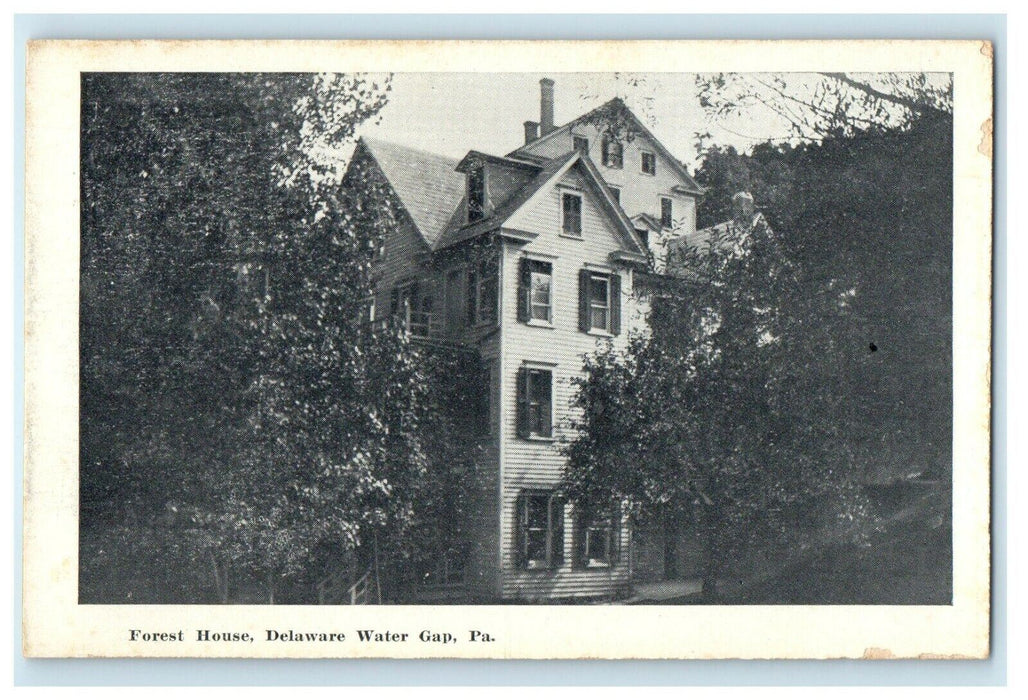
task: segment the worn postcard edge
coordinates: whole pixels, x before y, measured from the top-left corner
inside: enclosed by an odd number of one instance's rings
[[[27,54],[25,172],[25,443],[23,547],[23,654],[33,657],[137,657],[628,658],[985,658],[989,652],[990,553],[989,548],[992,141],[992,46],[986,41],[721,41],[460,42],[30,41]],[[951,606],[366,606],[113,606],[77,604],[78,490],[78,206],[79,76],[82,71],[621,71],[625,72],[944,71],[954,74],[954,513],[954,586]],[[370,627],[418,633],[425,629],[467,636],[469,629],[486,631],[498,640],[489,644],[424,645],[283,643],[142,645],[128,641],[127,629],[249,631],[260,635],[266,628],[347,632]]]

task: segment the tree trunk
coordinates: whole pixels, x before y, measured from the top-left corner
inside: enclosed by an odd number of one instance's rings
[[[268,604],[273,605],[275,604],[274,593],[274,574],[269,571],[266,575],[266,581],[268,596]]]

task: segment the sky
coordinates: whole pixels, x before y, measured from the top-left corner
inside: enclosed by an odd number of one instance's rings
[[[460,159],[471,149],[497,155],[508,153],[524,142],[523,121],[540,119],[540,79],[546,77],[554,80],[555,124],[561,125],[616,97],[620,97],[668,149],[692,171],[698,166],[697,133],[709,134],[705,145],[733,146],[742,153],[765,141],[797,140],[788,121],[754,99],[740,98],[745,106],[738,113],[715,120],[709,119],[700,103],[695,73],[459,73],[395,73],[389,100],[376,121],[363,124],[357,133]],[[824,86],[824,75],[813,73],[755,74],[739,74],[748,90],[769,91],[765,95],[797,112],[795,99],[817,102],[817,89]],[[894,79],[919,78],[944,91],[953,88],[950,74],[850,74],[855,78],[888,92],[905,89],[889,82]],[[903,110],[886,104],[881,119],[901,118]],[[792,97],[776,99],[774,90],[785,90]]]
[[[382,111],[380,124],[362,126],[361,134],[458,158],[473,149],[500,156],[523,144],[523,121],[540,121],[540,79],[547,76],[555,81],[555,122],[559,125],[567,122],[616,96],[620,96],[676,157],[692,166],[696,162],[695,133],[708,131],[715,135],[715,143],[730,143],[740,148],[751,146],[755,139],[743,138],[707,123],[697,97],[693,74],[675,73],[645,74],[578,73],[400,73],[394,75],[389,103]],[[757,141],[771,134],[756,133]]]

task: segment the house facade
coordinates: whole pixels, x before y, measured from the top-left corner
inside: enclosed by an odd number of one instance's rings
[[[696,205],[702,191],[685,169],[621,101],[616,99],[564,125],[554,125],[553,82],[541,80],[540,120],[524,122],[524,144],[503,156],[470,151],[461,161],[372,139],[360,139],[346,177],[371,177],[399,214],[377,254],[371,315],[397,317],[414,337],[450,343],[477,351],[483,363],[482,402],[468,409],[485,413],[475,469],[472,535],[459,567],[460,595],[469,600],[533,600],[608,596],[625,589],[641,567],[656,570],[654,552],[641,551],[618,507],[607,504],[576,508],[562,500],[558,489],[566,462],[558,449],[573,420],[574,379],[582,374],[583,357],[607,342],[624,347],[630,330],[645,322],[644,296],[637,293],[641,275],[663,272],[667,250],[683,237],[695,235]]]

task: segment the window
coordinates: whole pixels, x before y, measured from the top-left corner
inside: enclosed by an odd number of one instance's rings
[[[564,505],[562,500],[554,493],[547,491],[530,491],[521,493],[517,501],[516,536],[518,564],[523,569],[545,569],[559,567],[563,562],[563,515]]]
[[[578,136],[573,136],[573,149],[579,151],[587,155],[589,148],[589,142],[586,137]]]
[[[588,333],[605,333],[618,334],[620,330],[620,275],[588,269],[581,269],[579,277],[579,330]]]
[[[526,366],[519,369],[518,388],[518,435],[524,438],[552,438],[552,413],[552,370]]]
[[[618,508],[611,508],[596,510],[584,505],[577,509],[575,524],[575,562],[577,566],[585,568],[594,567],[607,567],[616,563],[618,559],[620,538],[620,517]]]
[[[391,315],[399,317],[404,328],[414,336],[427,337],[430,333],[433,314],[433,298],[430,291],[416,281],[393,288],[391,295]]]
[[[479,220],[483,218],[485,213],[485,177],[484,168],[480,167],[475,167],[470,170],[467,175],[467,184],[468,222],[471,223]]]
[[[590,283],[590,329],[608,331],[609,327],[609,312],[610,308],[609,285],[609,278],[602,275],[592,275]]]
[[[604,136],[602,142],[602,162],[605,167],[621,169],[623,166],[623,146],[621,142],[608,136]]]
[[[643,174],[656,175],[656,161],[655,154],[653,153],[643,151],[641,154],[641,170]]]
[[[673,219],[673,204],[672,199],[665,197],[660,197],[661,219],[661,226],[668,229],[672,228],[674,224]]]
[[[485,258],[472,266],[468,273],[467,308],[467,325],[472,326],[482,324],[490,324],[496,321],[498,300],[496,262],[495,258]]]
[[[613,196],[614,201],[620,205],[621,198],[621,188],[613,185],[608,184],[608,188]]]
[[[582,230],[582,196],[579,194],[566,192],[562,194],[562,229],[565,234],[580,237]]]
[[[552,323],[552,263],[526,258],[522,258],[520,272],[519,307],[519,320],[523,322],[538,322],[548,324]]]

